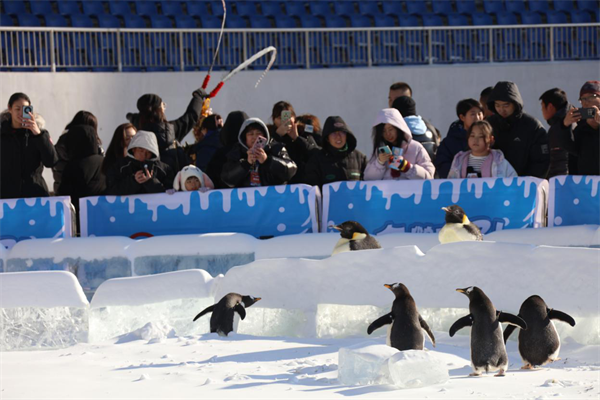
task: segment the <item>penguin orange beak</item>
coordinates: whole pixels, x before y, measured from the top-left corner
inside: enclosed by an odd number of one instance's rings
[[[456,291],[461,293],[466,294],[466,289],[457,288]]]
[[[255,302],[257,302],[263,298],[259,297],[256,297],[255,300]]]
[[[448,208],[446,207],[444,207],[440,208],[446,212],[448,212]]]
[[[334,229],[338,231],[339,231],[343,230],[338,226],[336,225],[332,225],[328,227]]]
[[[391,290],[392,289],[392,285],[386,284],[384,284],[384,288],[385,287]]]

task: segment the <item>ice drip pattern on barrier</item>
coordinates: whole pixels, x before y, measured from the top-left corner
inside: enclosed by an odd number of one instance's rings
[[[444,215],[441,208],[453,204],[459,204],[466,212],[470,220],[479,226],[484,234],[504,229],[516,229],[542,226],[545,210],[546,196],[548,183],[544,180],[530,177],[518,178],[485,178],[475,179],[394,181],[338,182],[323,186],[323,211],[321,225],[326,232],[328,226],[348,220],[359,220],[368,231],[376,234],[395,232],[436,232],[444,225]]]
[[[306,185],[285,185],[254,188],[215,190],[204,193],[196,192],[180,192],[172,195],[106,196],[82,198],[80,202],[81,236],[111,236],[118,235],[131,237],[218,232],[232,232],[245,233],[258,237],[318,232],[315,208],[316,204],[317,188]]]
[[[568,226],[588,224],[600,224],[600,176],[558,176],[550,179],[549,187],[548,216],[548,226]]]

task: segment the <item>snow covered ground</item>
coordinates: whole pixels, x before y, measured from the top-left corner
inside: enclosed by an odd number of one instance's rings
[[[600,256],[598,226],[584,226],[499,232],[486,236],[484,243],[436,244],[435,235],[380,235],[384,249],[326,257],[337,237],[330,234],[300,235],[257,241],[222,235],[222,242],[210,235],[210,246],[188,252],[222,252],[238,242],[245,243],[244,252],[254,253],[255,262],[230,269],[224,276],[214,277],[197,269],[164,274],[114,279],[102,283],[90,305],[73,275],[64,271],[0,273],[1,343],[52,344],[62,349],[0,352],[0,399],[127,398],[335,398],[351,396],[362,398],[536,398],[600,398]],[[507,377],[470,378],[469,328],[450,339],[447,328],[467,311],[467,299],[453,289],[473,285],[481,287],[499,309],[517,314],[521,302],[531,294],[540,294],[550,306],[573,315],[578,324],[573,328],[559,321],[555,324],[562,339],[561,360],[535,371],[521,371],[515,332],[507,345],[510,362]],[[427,342],[428,351],[449,374],[449,381],[415,389],[402,389],[390,384],[341,384],[337,371],[355,367],[337,356],[340,350],[372,340],[385,344],[385,328],[367,337],[366,326],[389,309],[393,296],[383,283],[405,282],[415,298],[422,315],[435,332],[437,347]],[[225,339],[208,333],[208,316],[192,323],[195,314],[231,290],[264,298],[249,310],[238,331]],[[177,255],[191,240],[202,244],[202,235],[186,238],[154,238],[140,242],[133,250],[111,239],[102,239],[113,246],[97,247],[90,238],[80,246],[56,245],[55,259],[84,256],[88,259],[125,251],[136,256],[163,255],[174,245]],[[28,253],[34,241],[0,254],[4,258],[47,257],[54,249],[48,242]],[[423,367],[416,370],[426,376],[430,371]],[[60,334],[48,337],[53,330]]]

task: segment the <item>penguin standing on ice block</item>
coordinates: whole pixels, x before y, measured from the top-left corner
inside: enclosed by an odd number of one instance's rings
[[[369,335],[375,330],[385,325],[390,324],[388,331],[387,344],[401,351],[406,350],[423,350],[425,339],[423,332],[424,330],[435,348],[435,337],[427,324],[418,312],[415,302],[409,291],[405,285],[401,283],[390,284],[383,285],[392,291],[395,296],[391,312],[379,318],[369,325],[367,332]]]
[[[235,293],[229,293],[222,298],[217,304],[208,307],[198,314],[193,320],[194,321],[206,314],[212,312],[212,315],[210,321],[210,329],[211,333],[215,332],[222,336],[227,336],[229,332],[234,331],[234,318],[238,315],[241,320],[244,320],[246,315],[245,308],[249,307],[261,299],[260,297],[245,296]]]
[[[548,308],[544,300],[540,296],[534,295],[524,301],[520,308],[518,316],[522,318],[527,324],[527,330],[519,332],[518,339],[518,346],[520,354],[524,364],[521,369],[532,369],[536,366],[540,366],[558,360],[560,348],[560,338],[553,323],[553,319],[565,322],[572,326],[575,326],[575,320],[569,315],[560,311]],[[504,332],[504,340],[506,342],[516,327],[509,325]]]
[[[470,222],[463,209],[457,205],[451,205],[451,206],[441,208],[446,212],[445,219],[445,224],[440,231],[438,235],[439,240],[441,244],[461,241],[483,241],[483,236],[478,227],[474,224]]]
[[[365,228],[359,223],[355,221],[347,221],[339,225],[330,226],[332,228],[338,230],[341,237],[334,248],[332,255],[348,251],[353,251],[371,249],[379,249],[381,247],[377,240],[369,234]]]
[[[499,371],[496,376],[504,376],[508,363],[508,358],[502,334],[501,322],[517,326],[523,330],[527,329],[527,324],[522,318],[505,312],[497,311],[491,301],[480,288],[473,286],[463,289],[455,289],[469,298],[469,308],[470,314],[457,320],[450,328],[449,334],[452,338],[456,332],[464,327],[471,326],[471,359],[473,371],[469,376],[480,376],[482,372]]]

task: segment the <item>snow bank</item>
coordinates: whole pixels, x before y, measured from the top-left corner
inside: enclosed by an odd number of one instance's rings
[[[418,388],[447,382],[449,379],[449,373],[444,361],[434,352],[418,350],[411,350],[398,352],[388,359],[388,366],[390,381],[399,388]]]
[[[43,308],[62,307],[68,307],[83,308],[88,306],[88,302],[79,283],[73,274],[62,271],[39,271],[37,272],[11,273],[4,273],[0,274],[0,308],[35,307]]]
[[[188,298],[200,298],[213,297],[213,285],[218,281],[205,271],[201,270],[185,270],[156,275],[112,279],[105,282],[98,288],[91,302],[91,308],[96,308],[112,306],[132,306],[162,302],[172,300]]]
[[[485,240],[490,241],[527,244],[555,246],[600,247],[600,227],[597,225],[581,225],[579,226],[571,226],[559,227],[519,230],[501,230],[485,235]]]
[[[133,241],[128,250],[131,257],[134,258],[145,256],[158,256],[171,254],[184,255],[230,254],[231,253],[253,253],[256,246],[257,239],[247,234],[235,233],[214,233],[210,234],[190,235],[159,236],[151,237],[143,240]]]
[[[389,378],[388,359],[399,352],[397,349],[371,340],[347,347],[340,348],[338,355],[338,378],[340,382],[345,385],[357,385],[386,384],[390,383]]]

